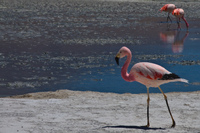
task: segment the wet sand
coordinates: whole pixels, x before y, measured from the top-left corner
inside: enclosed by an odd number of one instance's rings
[[[156,133],[165,132],[175,133],[180,132],[185,132],[198,133],[200,130],[199,123],[200,125],[200,92],[182,93],[167,93],[169,105],[174,118],[177,124],[175,128],[170,128],[171,124],[171,119],[169,114],[162,94],[150,94],[150,128],[143,127],[146,123],[146,104],[147,94],[120,94],[110,93],[88,92],[64,90],[54,92],[38,93],[32,93],[24,95],[16,96],[9,98],[0,98],[0,104],[1,108],[0,113],[1,118],[0,121],[0,133],[11,132],[30,133],[28,132],[37,133],[45,132],[50,133],[67,133],[71,132],[82,133],[89,133],[93,132],[98,133],[107,132],[111,133],[147,132],[152,132]]]

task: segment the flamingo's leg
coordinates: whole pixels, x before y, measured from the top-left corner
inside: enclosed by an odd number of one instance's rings
[[[177,18],[178,29],[181,29],[180,22],[180,18]]]
[[[167,23],[169,18],[171,22],[172,24],[172,21],[169,15],[171,13],[168,13],[167,21]]]
[[[166,102],[166,104],[168,108],[168,110],[172,120],[172,126],[170,127],[175,127],[176,124],[171,112],[168,104],[167,97],[164,93],[160,87],[158,87],[159,89],[162,93]]]
[[[147,102],[147,127],[151,126],[150,125],[149,118],[149,103],[150,99],[149,94],[149,88],[147,86],[147,97],[148,95]]]

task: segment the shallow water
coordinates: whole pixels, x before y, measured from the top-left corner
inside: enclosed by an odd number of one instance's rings
[[[180,83],[171,83],[161,86],[165,92],[198,91],[200,86],[199,74],[200,56],[200,35],[199,15],[191,13],[200,6],[200,2],[177,2],[178,5],[187,11],[186,18],[191,26],[187,32],[184,22],[181,23],[182,29],[177,31],[177,25],[174,18],[171,24],[166,23],[166,14],[158,12],[163,3],[158,1],[150,2],[140,2],[98,1],[65,1],[61,0],[19,1],[12,1],[3,1],[0,7],[1,16],[0,21],[1,25],[0,30],[0,66],[1,70],[0,81],[0,96],[22,94],[30,92],[47,91],[62,89],[67,89],[74,90],[125,93],[146,93],[146,87],[136,82],[131,83],[126,82],[121,78],[120,71],[125,59],[120,59],[120,66],[116,65],[114,58],[119,49],[125,45],[131,49],[133,55],[132,64],[143,61],[147,61],[159,64],[170,71],[175,73],[181,77],[189,80],[190,84]],[[149,92],[159,92],[158,89],[152,88]]]

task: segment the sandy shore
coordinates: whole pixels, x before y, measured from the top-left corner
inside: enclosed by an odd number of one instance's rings
[[[23,133],[60,133],[79,132],[83,133],[96,132],[158,132],[191,132],[196,133],[200,132],[200,91],[188,93],[167,93],[169,103],[172,113],[177,124],[175,128],[170,128],[171,124],[171,119],[164,100],[162,94],[150,94],[151,99],[150,104],[150,121],[151,127],[147,128],[141,127],[146,124],[146,101],[147,97],[146,94],[118,94],[110,93],[88,92],[61,90],[54,92],[48,92],[32,93],[24,95],[7,98],[1,98],[0,103],[1,108],[0,111],[0,133],[14,133],[18,132]]]

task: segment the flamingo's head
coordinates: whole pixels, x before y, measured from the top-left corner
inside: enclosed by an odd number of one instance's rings
[[[178,10],[177,8],[173,10],[172,15],[176,16],[180,16],[180,13],[179,8]]]
[[[166,4],[160,9],[161,13],[163,11],[170,13],[175,9],[176,9],[176,6],[173,4]]]
[[[162,11],[166,11],[167,9],[168,4],[164,5],[160,10],[162,13]]]
[[[129,54],[131,54],[131,52],[127,47],[123,46],[119,51],[116,56],[115,59],[118,66],[119,64],[119,59],[124,57],[128,55]]]

